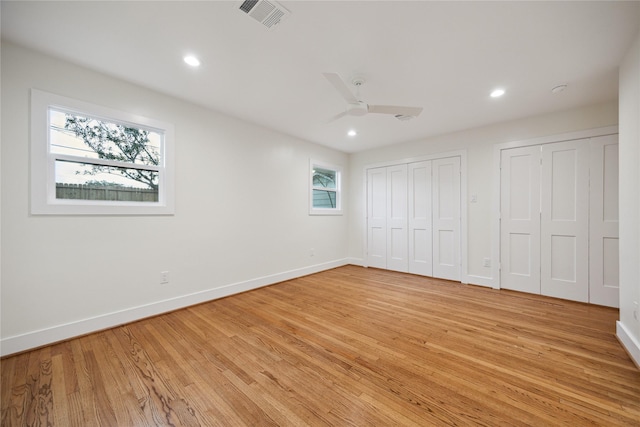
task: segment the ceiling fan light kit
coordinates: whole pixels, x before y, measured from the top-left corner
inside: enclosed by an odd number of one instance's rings
[[[413,107],[386,105],[370,105],[358,99],[340,76],[336,73],[323,73],[324,76],[341,95],[347,103],[346,111],[333,117],[330,121],[336,120],[346,115],[353,116],[363,116],[369,113],[392,115],[400,121],[406,121],[418,116],[422,111],[423,107]],[[356,88],[357,91],[365,82],[364,78],[360,77],[354,77],[351,82]]]

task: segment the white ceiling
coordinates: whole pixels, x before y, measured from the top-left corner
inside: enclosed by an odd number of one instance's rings
[[[238,10],[239,1],[38,2],[24,1],[2,1],[2,38],[204,106],[297,137],[348,152],[354,152],[503,121],[617,99],[617,67],[640,26],[640,2],[458,2],[396,1],[281,1],[292,14],[271,31]],[[367,79],[359,94],[366,103],[425,107],[421,116],[403,123],[390,116],[373,114],[362,117],[348,117],[326,124],[327,120],[345,109],[345,102],[321,74],[335,71],[348,80],[357,75]],[[190,69],[181,59],[187,52],[197,54],[203,63],[198,69]],[[489,98],[489,92],[499,86],[508,92],[500,99]],[[566,82],[568,90],[552,95],[551,88]],[[359,132],[353,139],[345,133],[352,128]]]

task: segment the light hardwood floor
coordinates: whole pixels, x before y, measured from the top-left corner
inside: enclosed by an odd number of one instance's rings
[[[199,425],[204,426],[415,426],[448,425],[525,426],[640,425],[640,373],[614,336],[618,310],[514,292],[495,290],[374,269],[347,266],[222,299],[7,358],[2,360],[1,407],[2,425],[109,426]]]

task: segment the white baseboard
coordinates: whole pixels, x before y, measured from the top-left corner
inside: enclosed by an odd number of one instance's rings
[[[346,263],[349,264],[358,266],[363,267],[365,266],[364,261],[362,258],[358,258],[350,257],[351,258],[346,258]]]
[[[468,284],[470,284],[487,287],[496,288],[493,278],[491,277],[472,275],[467,275]]]
[[[616,334],[618,338],[621,343],[625,348],[630,356],[633,360],[637,367],[640,369],[640,343],[620,321],[616,321]]]
[[[266,286],[280,282],[350,264],[350,260],[342,259],[253,279],[199,292],[152,303],[77,321],[6,338],[0,339],[0,357],[24,351],[98,331],[107,329],[142,319],[235,294]]]

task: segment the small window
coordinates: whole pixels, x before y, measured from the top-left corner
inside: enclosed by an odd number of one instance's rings
[[[310,214],[315,215],[321,215],[342,214],[341,199],[341,168],[312,160],[310,164],[311,173]]]
[[[173,214],[173,198],[172,147],[173,129],[171,125],[32,89],[32,112],[31,213],[36,214]]]

